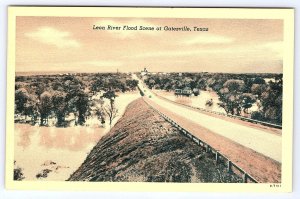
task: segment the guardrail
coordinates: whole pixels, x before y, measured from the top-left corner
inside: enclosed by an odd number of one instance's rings
[[[216,164],[223,163],[227,166],[227,171],[231,173],[231,172],[234,173],[239,176],[242,177],[244,183],[250,183],[248,182],[257,183],[259,182],[253,177],[241,168],[236,164],[232,162],[229,158],[224,155],[207,143],[196,137],[191,133],[182,127],[166,115],[162,113],[158,110],[154,108],[145,100],[144,100],[149,106],[152,109],[156,112],[175,127],[179,130],[182,134],[190,139],[201,147],[205,149],[205,152],[214,155]]]
[[[282,129],[282,126],[280,125],[275,124],[262,121],[256,120],[253,119],[240,116],[233,115],[229,114],[222,113],[214,111],[212,111],[202,108],[188,105],[176,102],[161,96],[154,92],[153,92],[156,96],[164,100],[170,101],[170,102],[184,106],[195,109],[205,112],[211,113],[224,116],[238,119],[249,122],[253,123],[260,124],[271,127],[275,128]]]

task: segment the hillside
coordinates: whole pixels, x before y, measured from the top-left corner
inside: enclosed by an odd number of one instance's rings
[[[146,104],[141,98],[131,103],[128,107],[123,116],[107,135],[103,137],[92,150],[82,165],[70,176],[69,181],[101,181],[150,182],[241,182],[241,178],[233,174],[227,173],[225,165],[220,164],[215,165],[214,159],[205,153],[203,149],[179,133],[177,129],[173,127]]]

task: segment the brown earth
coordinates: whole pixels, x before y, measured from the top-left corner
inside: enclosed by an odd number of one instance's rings
[[[157,110],[166,115],[182,127],[187,130],[194,135],[194,136],[207,143],[212,147],[217,150],[228,158],[234,163],[245,171],[253,177],[259,182],[264,183],[277,183],[281,182],[281,163],[271,159],[251,149],[243,146],[227,138],[217,134],[203,127],[198,124],[176,114],[148,99],[144,98],[148,104]]]
[[[104,136],[92,150],[82,165],[70,176],[69,181],[114,181],[137,182],[231,182],[242,182],[241,178],[234,174],[227,172],[225,164],[215,164],[215,160],[201,148],[193,142],[179,133],[179,131],[175,128],[146,104],[142,99],[138,99],[130,104],[123,116],[107,135]]]

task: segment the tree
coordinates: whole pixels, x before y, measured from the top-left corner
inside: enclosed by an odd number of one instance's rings
[[[219,94],[219,97],[221,102],[217,104],[221,107],[224,108],[227,114],[235,115],[240,115],[242,107],[241,106],[241,96],[236,94],[234,95],[230,93],[227,93],[223,94]]]
[[[219,104],[220,107],[224,108],[227,114],[229,113],[233,115],[236,114],[236,115],[240,115],[242,108],[242,103],[243,99],[242,92],[244,88],[244,82],[245,81],[241,80],[229,79],[231,80],[227,80],[223,85],[223,88],[219,90],[218,94],[221,102]]]
[[[270,82],[268,88],[263,92],[262,92],[260,100],[262,105],[262,110],[264,114],[264,117],[270,121],[273,122],[281,124],[282,122],[282,79],[277,80],[279,81],[274,82]]]
[[[78,122],[81,126],[82,125],[85,123],[85,117],[86,113],[88,110],[88,102],[89,102],[87,93],[85,93],[82,91],[78,93],[78,99],[77,97],[76,107],[78,111]]]
[[[37,86],[37,88],[35,90],[36,95],[39,96],[45,91],[45,84],[43,83],[39,83]]]
[[[73,113],[75,118],[75,124],[76,126],[78,122],[77,119],[78,114],[77,105],[78,97],[76,96],[73,97],[69,99],[67,96],[67,112],[69,113]]]
[[[79,124],[82,125],[84,124],[86,119],[85,119],[89,106],[89,97],[88,93],[84,91],[84,85],[78,78],[70,76],[68,76],[65,80],[64,85],[68,92],[67,93],[65,99],[67,107],[67,112],[69,113],[73,113],[75,117],[75,125]]]
[[[229,92],[233,93],[237,93],[242,91],[244,87],[244,85],[245,85],[243,80],[239,80],[232,79],[228,80],[223,84],[223,88],[228,88]]]
[[[258,96],[260,99],[260,97],[265,90],[267,89],[267,85],[263,84],[253,84],[251,88],[251,93]]]
[[[99,103],[99,107],[98,105],[96,112],[97,117],[101,123],[102,127],[104,126],[105,122],[105,117],[104,102],[103,97],[100,97]]]
[[[264,120],[264,118],[263,114],[259,111],[255,111],[251,113],[251,119],[262,121]]]
[[[40,124],[42,127],[45,123],[44,122],[48,123],[48,118],[51,113],[52,107],[52,95],[47,91],[46,91],[42,93],[40,97],[39,109],[40,115]]]
[[[77,94],[76,95],[72,95],[73,97],[68,100],[67,104],[67,109],[69,113],[73,113],[75,117],[75,125],[80,124],[78,125],[83,125],[85,122],[85,117],[89,107],[89,103],[88,94],[84,92],[81,90],[77,90]],[[68,99],[68,97],[66,98]]]
[[[104,110],[109,119],[110,129],[111,127],[111,126],[113,119],[115,119],[117,117],[118,109],[116,108],[114,99],[111,99],[109,105],[105,106]]]
[[[118,96],[114,93],[116,92],[112,90],[110,90],[106,92],[101,96],[108,99],[110,99],[108,100],[114,99]]]
[[[107,116],[108,116],[109,120],[110,128],[112,123],[112,122],[114,118],[116,118],[118,111],[118,110],[115,105],[115,98],[117,97],[114,91],[112,90],[110,90],[103,94],[103,97],[107,98],[108,100],[109,98],[109,103],[106,107],[105,105],[104,111]]]
[[[253,81],[253,84],[265,84],[266,83],[264,79],[260,77],[255,77]]]
[[[67,111],[66,94],[66,93],[59,91],[57,91],[53,93],[52,102],[53,106],[53,110],[56,116],[57,120],[57,126],[62,126],[65,120],[65,116]]]
[[[20,114],[25,115],[25,121],[27,118],[27,116],[31,116],[31,119],[33,123],[36,119],[38,114],[37,106],[36,101],[37,103],[37,97],[33,94],[29,94],[25,88],[19,88],[15,93],[15,102],[16,108],[15,112]]]
[[[25,114],[25,109],[26,103],[29,97],[29,95],[26,89],[25,88],[21,88],[15,91],[15,98],[16,112],[21,114]]]
[[[126,85],[128,86],[130,90],[132,90],[136,89],[136,88],[138,84],[138,80],[134,80],[128,79],[126,81]]]
[[[94,95],[95,93],[101,91],[99,90],[103,89],[104,85],[104,83],[103,79],[99,79],[101,78],[97,79],[91,84],[91,90]]]
[[[32,94],[29,94],[28,97],[28,99],[26,103],[25,104],[25,109],[24,111],[25,115],[31,116],[31,119],[32,123],[35,123],[39,114],[39,112],[37,104],[38,100],[36,95]]]
[[[248,113],[248,109],[252,107],[252,105],[256,100],[255,96],[250,93],[245,93],[243,94],[242,95],[242,105],[241,105],[243,108],[244,113]]]
[[[206,90],[207,87],[206,80],[201,78],[200,80],[199,78],[197,85],[198,83],[198,88],[202,90]]]

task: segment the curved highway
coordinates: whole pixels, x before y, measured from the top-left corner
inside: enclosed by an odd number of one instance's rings
[[[251,149],[268,157],[281,163],[282,139],[280,135],[269,133],[263,130],[257,129],[259,128],[254,128],[230,121],[225,120],[205,114],[195,110],[190,109],[180,105],[172,103],[168,101],[155,96],[143,83],[136,75],[133,75],[133,78],[138,80],[140,89],[144,91],[147,98],[153,102],[169,111],[174,113],[191,121],[196,123],[212,132],[220,135]]]

